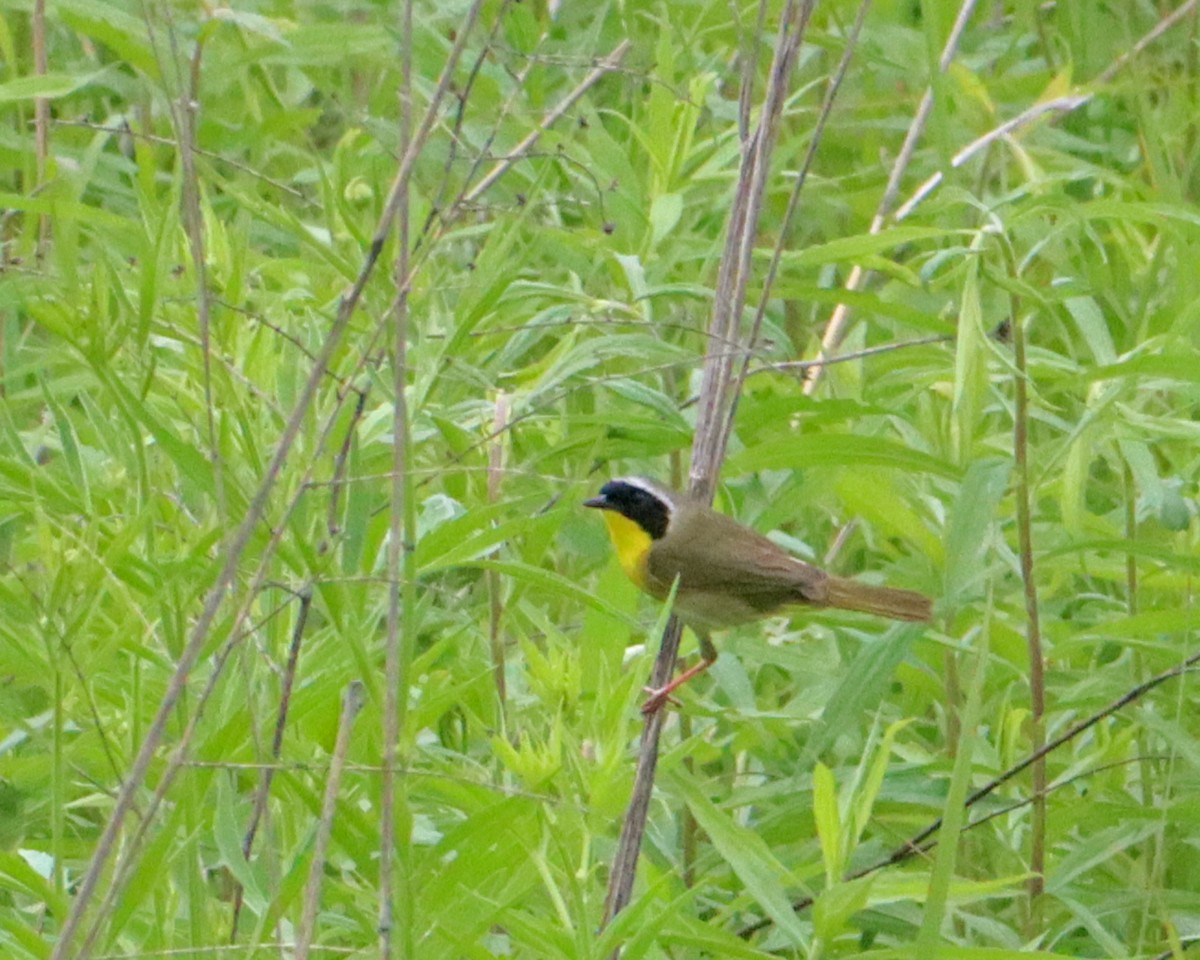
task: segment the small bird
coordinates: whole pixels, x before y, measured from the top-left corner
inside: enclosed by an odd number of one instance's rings
[[[698,636],[702,661],[659,689],[651,689],[641,712],[651,715],[669,701],[672,692],[711,666],[719,656],[710,638],[711,631],[767,617],[793,605],[861,611],[903,621],[929,621],[933,604],[928,597],[913,591],[869,585],[836,576],[796,558],[765,537],[686,494],[675,492],[639,476],[610,480],[583,505],[602,510],[621,568],[641,591],[665,601],[678,577],[674,611]]]

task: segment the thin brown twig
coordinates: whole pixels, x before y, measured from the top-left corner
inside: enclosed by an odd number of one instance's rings
[[[762,365],[750,370],[749,375],[766,372],[793,371],[806,372],[815,368],[842,363],[925,345],[953,342],[956,337],[948,334],[931,336],[881,345],[843,354],[824,360],[817,359],[805,361],[784,361]]]
[[[211,336],[212,302],[208,281],[205,231],[200,199],[199,177],[195,162],[195,147],[197,140],[197,121],[200,108],[201,67],[203,60],[204,42],[197,39],[190,61],[188,85],[173,106],[181,174],[181,218],[188,241],[195,281],[196,305],[202,365],[202,375],[209,458],[212,463],[218,513],[223,518],[227,514],[224,461],[219,446],[216,404],[213,391],[213,353]]]
[[[409,315],[406,277],[410,275],[410,185],[407,177],[397,185],[396,226],[398,241],[394,272],[398,293],[389,312],[392,329],[393,448],[387,568],[392,579],[404,578],[402,586],[389,592],[385,649],[385,698],[382,722],[384,743],[381,793],[379,938],[381,960],[390,960],[396,953],[396,911],[400,906],[402,925],[401,934],[406,940],[405,956],[411,955],[410,911],[407,896],[397,905],[395,864],[397,843],[395,826],[399,742],[406,712],[409,679],[407,668],[414,644],[414,566],[412,559],[416,517],[412,500],[410,419],[407,400]],[[406,0],[402,9],[402,68],[398,124],[401,143],[407,153],[413,130],[412,43],[413,7],[411,0]]]
[[[495,687],[497,692],[499,724],[502,736],[507,735],[507,691],[505,646],[501,626],[503,611],[502,583],[498,571],[489,569],[486,573],[487,590],[489,595],[489,645],[491,653]],[[505,445],[502,440],[510,411],[510,396],[501,390],[496,397],[491,431],[498,438],[489,446],[487,473],[487,498],[489,505],[499,502],[501,494],[501,485],[505,475]]]
[[[462,195],[460,203],[472,203],[484,193],[517,162],[523,159],[544,133],[552,126],[598,81],[618,67],[632,45],[631,41],[625,40],[619,44],[572,90],[565,96],[543,117],[541,122],[473,186]]]
[[[1044,798],[1063,788],[1112,769],[1156,760],[1169,762],[1173,758],[1169,755],[1139,754],[1135,756],[1107,762],[1083,770],[1070,776],[1061,777],[1048,784],[1040,795],[1032,794],[1010,804],[1001,807],[972,821],[964,827],[963,832],[977,828],[991,821],[1018,811],[1033,804],[1040,796]],[[937,840],[932,840],[922,849],[927,850],[936,844]]]
[[[252,805],[251,815],[242,841],[242,854],[246,861],[250,859],[259,825],[265,813],[275,772],[282,753],[283,740],[299,658],[300,649],[312,603],[312,587],[307,587],[299,593],[300,604],[292,632],[287,661],[283,672],[277,713],[270,750],[271,763],[263,766]],[[240,881],[235,888],[229,942],[236,942],[239,920],[244,898],[244,889]]]
[[[468,100],[481,66],[491,54],[506,11],[512,0],[504,0],[494,20],[491,32],[481,46],[462,91],[457,93],[458,105],[448,140],[448,148],[438,191],[430,206],[428,217],[420,232],[423,237],[434,223],[443,204],[451,179],[451,172],[458,159],[459,146],[462,141],[462,131]],[[523,89],[525,76],[532,67],[532,62],[525,64],[524,72],[517,77],[512,93],[498,114],[486,141],[477,155],[466,179],[470,181],[494,139],[517,94]]]
[[[297,932],[294,956],[299,960],[307,960],[315,930],[316,917],[320,902],[321,883],[326,867],[327,855],[346,756],[349,748],[351,732],[356,718],[364,703],[363,683],[356,680],[348,684],[344,691],[337,735],[329,769],[304,899],[304,904]]]
[[[369,387],[356,391],[357,397],[350,420],[346,428],[342,443],[335,458],[331,479],[335,487],[340,486],[339,481],[344,477],[355,434],[364,412]],[[340,505],[340,497],[335,494],[329,498],[326,522],[327,533],[332,537],[336,536],[340,531],[339,513]]]
[[[1029,412],[1024,324],[1018,315],[1019,301],[1013,297],[1011,330],[1014,349],[1014,411],[1013,438],[1016,479],[1015,493],[1020,562],[1027,618],[1026,635],[1029,661],[1031,749],[1036,752],[1044,745],[1046,697],[1045,690],[1045,661],[1041,637],[1037,586],[1034,571],[1028,454],[1028,434]],[[1044,795],[1046,784],[1046,765],[1043,757],[1032,765],[1033,792],[1036,799],[1032,810],[1029,867],[1032,874],[1029,884],[1030,907],[1028,936],[1035,937],[1041,933],[1043,904],[1042,897],[1045,887],[1046,804]]]
[[[193,145],[196,156],[217,162],[246,175],[252,179],[260,181],[304,204],[314,204],[314,199],[301,191],[283,182],[265,175],[260,169],[227,156]],[[177,149],[179,145],[177,140],[171,138],[133,130],[127,121],[118,126],[84,119],[56,119],[51,122],[53,127],[73,127],[108,133],[117,137],[128,137],[148,143]]]
[[[1023,772],[1038,761],[1124,707],[1138,700],[1147,693],[1166,682],[1182,675],[1200,662],[1200,652],[1196,652],[1181,663],[1136,686],[1105,707],[1077,723],[991,780],[968,797],[964,805],[969,808]],[[902,851],[920,844],[939,830],[942,820],[938,818],[891,855],[888,859],[860,872],[854,876],[862,876],[888,865],[906,859]]]
[[[35,123],[35,148],[36,178],[35,189],[40,190],[46,185],[49,163],[50,100],[45,97],[34,97]],[[34,70],[35,76],[45,76],[48,71],[48,61],[46,37],[45,0],[35,0],[32,12],[31,24]],[[36,253],[37,259],[40,263],[45,255],[50,233],[50,217],[48,213],[41,213],[38,219]]]
[[[504,156],[499,158],[490,170],[473,186],[468,187],[455,198],[448,211],[442,214],[437,203],[432,206],[420,233],[423,240],[428,236],[435,221],[439,221],[439,228],[433,237],[434,241],[443,234],[461,211],[474,203],[519,161],[528,159],[534,155],[532,148],[546,131],[552,126],[600,79],[617,69],[632,44],[626,39],[600,61],[578,85],[566,94],[518,144]],[[493,134],[478,153],[467,178],[468,183],[476,174],[492,143]],[[518,86],[501,110],[501,118],[511,109],[511,103],[529,67],[517,77]]]
[[[421,230],[421,244],[413,253],[410,275],[416,272],[435,246],[435,242],[443,236],[460,212],[471,205],[518,162],[529,158],[532,154],[531,148],[550,127],[589,89],[601,78],[616,69],[631,45],[629,41],[623,41],[606,57],[601,59],[595,69],[546,114],[536,128],[511,151],[499,160],[476,185],[459,194],[452,203],[449,211],[442,216],[436,207],[431,209]],[[389,195],[388,208],[394,204],[394,197]],[[436,219],[438,223],[438,231],[431,231]],[[477,162],[471,171],[478,168]]]
[[[960,835],[981,827],[994,820],[1008,815],[1031,805],[1040,797],[1046,797],[1060,789],[1113,768],[1142,762],[1153,757],[1142,755],[1093,766],[1069,777],[1062,777],[1047,785],[1042,794],[1026,796],[1019,800],[1001,807],[964,825]],[[908,841],[904,848],[909,852],[908,859],[926,855],[937,847],[940,838],[933,837],[918,844]],[[745,939],[772,925],[774,921],[767,916],[738,930],[738,936]],[[792,901],[793,910],[800,911],[812,906],[816,898],[811,895]],[[859,878],[873,872],[873,868],[846,876],[846,881]]]

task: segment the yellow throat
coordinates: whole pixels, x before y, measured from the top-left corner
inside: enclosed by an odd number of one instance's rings
[[[638,523],[612,510],[605,510],[603,515],[621,567],[632,582],[641,589],[646,590],[646,558],[653,541],[650,535]]]

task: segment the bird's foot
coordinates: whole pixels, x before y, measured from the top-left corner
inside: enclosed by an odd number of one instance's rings
[[[671,694],[676,684],[669,684],[663,688],[644,687],[643,692],[647,694],[648,698],[641,708],[642,715],[648,717],[656,713],[668,704],[680,707],[680,702]]]

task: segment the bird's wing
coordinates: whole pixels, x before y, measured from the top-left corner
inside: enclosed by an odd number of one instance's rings
[[[648,573],[667,590],[680,573],[680,590],[731,594],[767,609],[791,602],[823,602],[822,584],[828,577],[823,571],[794,557],[768,539],[724,516],[713,511],[695,515],[677,526],[673,525],[667,538],[655,544],[648,559]]]

